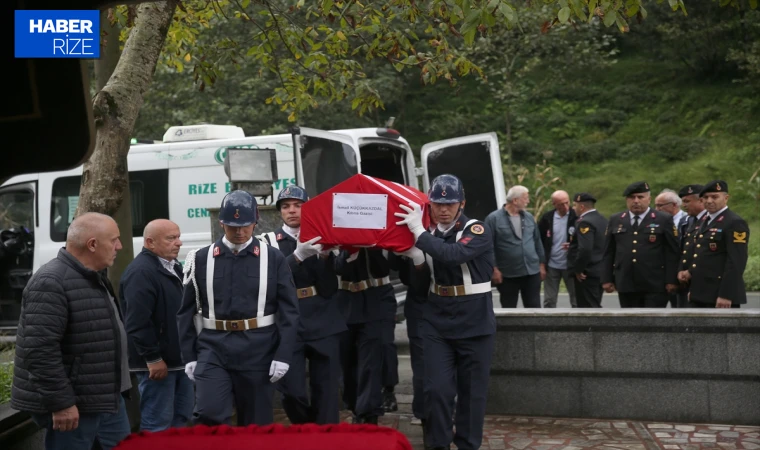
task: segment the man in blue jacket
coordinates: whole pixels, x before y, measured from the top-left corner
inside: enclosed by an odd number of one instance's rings
[[[169,220],[159,219],[148,223],[143,234],[144,242],[142,251],[128,266],[121,279],[120,291],[129,343],[129,370],[136,373],[140,395],[141,431],[159,431],[172,427],[184,426],[191,417],[194,401],[193,383],[185,373],[181,358],[176,316],[181,304],[183,291],[181,266],[176,259],[182,245],[179,226]]]

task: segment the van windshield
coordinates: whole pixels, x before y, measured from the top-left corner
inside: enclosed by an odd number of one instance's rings
[[[305,190],[313,197],[327,190],[358,173],[358,167],[356,155],[352,147],[346,144],[328,139],[309,136],[301,136],[302,146],[300,150],[304,177],[303,181]]]

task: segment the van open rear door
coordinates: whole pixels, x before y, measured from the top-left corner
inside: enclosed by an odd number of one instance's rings
[[[425,193],[429,190],[430,182],[440,174],[453,174],[462,180],[466,195],[466,204],[465,213],[469,218],[484,220],[488,214],[502,206],[506,201],[506,193],[503,176],[503,170],[497,135],[493,132],[489,133],[459,137],[425,144],[421,150],[421,159],[423,171],[423,186]]]
[[[313,197],[325,191],[356,174],[359,173],[360,161],[360,152],[357,144],[350,136],[309,128],[301,127],[292,129],[297,184],[305,188],[309,196]]]

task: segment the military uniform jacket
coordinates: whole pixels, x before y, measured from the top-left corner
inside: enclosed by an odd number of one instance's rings
[[[337,291],[338,283],[334,268],[334,255],[330,252],[328,257],[314,256],[308,258],[299,264],[293,254],[297,246],[297,241],[280,227],[274,233],[268,233],[264,235],[267,242],[279,249],[286,256],[286,260],[292,273],[297,291],[306,288],[315,287],[317,295],[299,299],[300,319],[298,329],[298,337],[300,341],[312,341],[342,332],[347,330],[344,319],[341,315],[334,295]],[[270,239],[275,240],[273,245]]]
[[[434,282],[440,286],[457,286],[466,284],[462,265],[466,265],[470,283],[474,285],[484,283],[490,283],[494,267],[494,250],[492,233],[482,221],[471,221],[462,214],[453,227],[445,235],[436,229],[433,233],[425,232],[418,238],[416,246],[425,252],[428,263],[427,267],[420,271],[419,279],[424,280],[423,276],[430,277],[430,270],[432,266]],[[427,300],[423,305],[423,320],[431,325],[445,339],[459,339],[493,334],[496,330],[496,325],[490,286],[487,292],[478,294],[458,296],[442,296],[430,291]],[[457,240],[457,234],[461,231],[461,239]]]
[[[196,312],[196,293],[192,282],[185,283],[182,303],[177,317],[183,363],[194,361],[213,363],[231,370],[268,370],[273,359],[290,365],[297,336],[299,309],[293,277],[284,256],[279,250],[266,245],[268,265],[266,297],[264,316],[276,314],[275,324],[244,331],[218,331],[204,328],[198,335],[193,324],[193,316]],[[254,237],[251,244],[236,255],[218,239],[214,245],[214,274],[213,287],[215,320],[243,320],[257,317],[260,276],[259,254],[262,248]],[[209,247],[204,247],[195,254],[195,276],[198,287],[203,317],[209,317],[206,287],[206,270]]]
[[[568,251],[568,269],[571,273],[584,274],[590,277],[601,278],[602,272],[602,264],[604,257],[604,250],[608,221],[598,211],[594,210],[587,213],[580,218],[576,220],[575,226],[573,232],[570,236],[570,245]]]
[[[611,216],[608,223],[601,283],[614,283],[617,291],[624,293],[640,292],[647,293],[666,293],[666,284],[678,284],[677,277],[679,244],[677,230],[669,214],[650,209],[645,216],[640,218],[639,227],[634,230],[631,224],[630,212],[626,211]]]
[[[687,226],[682,237],[680,258],[679,265],[679,271],[688,270],[692,263],[691,260],[692,260],[697,243],[695,242],[703,219],[707,217],[706,211],[698,220],[696,217],[691,226]]]
[[[745,220],[727,208],[709,223],[705,223],[695,230],[695,238],[693,242],[691,260],[687,259],[688,268],[682,261],[682,268],[689,271],[691,275],[690,288],[690,300],[702,303],[714,304],[718,297],[730,300],[734,304],[745,304],[747,300],[743,276],[748,257],[749,228]]]
[[[352,292],[339,288],[337,296],[341,310],[348,324],[358,324],[381,320],[386,320],[391,316],[395,315],[396,302],[392,284],[381,285],[356,292]],[[388,277],[390,273],[390,265],[384,250],[372,248],[361,248],[356,259],[349,262],[350,253],[346,250],[340,251],[335,260],[335,269],[340,282],[359,282],[373,278],[381,278]]]
[[[420,274],[420,270],[415,267],[412,261],[408,257],[400,256],[391,253],[387,256],[392,270],[398,271],[400,281],[407,287],[405,303],[404,304],[404,316],[409,319],[421,319],[423,303],[425,302],[429,291],[429,272],[426,274]]]

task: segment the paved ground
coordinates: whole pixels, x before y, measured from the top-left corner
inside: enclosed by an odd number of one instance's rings
[[[718,449],[745,449],[760,450],[760,424],[756,427],[697,424],[679,424],[647,423],[617,420],[596,420],[536,417],[488,416],[485,423],[482,450],[518,449],[523,450],[580,450],[584,449],[625,450],[647,450],[662,449],[685,450]],[[406,435],[415,450],[424,450],[421,427],[410,423],[412,418],[411,409],[412,394],[410,361],[408,355],[401,354],[399,360],[399,372],[400,384],[396,389],[400,411],[380,417],[380,425],[396,428]],[[287,419],[282,411],[277,411],[275,417],[276,422],[287,424]],[[343,411],[341,417],[343,421],[350,422],[350,413]],[[403,353],[406,347],[400,342],[399,350]]]

